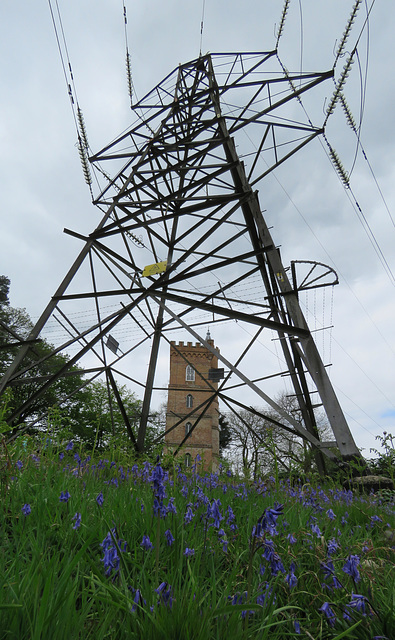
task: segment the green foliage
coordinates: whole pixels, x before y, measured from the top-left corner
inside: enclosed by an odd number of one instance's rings
[[[125,452],[114,451],[110,460],[82,459],[82,450],[77,445],[59,448],[53,440],[43,439],[41,450],[30,451],[29,438],[13,442],[10,452],[13,466],[8,488],[0,505],[2,523],[0,591],[0,640],[139,639],[192,638],[196,640],[231,638],[237,640],[311,637],[317,640],[395,638],[393,611],[395,581],[392,537],[385,534],[395,529],[394,502],[382,501],[379,496],[362,497],[337,487],[264,482],[248,483],[221,471],[201,476],[198,462],[188,476],[174,465],[169,475],[158,465],[148,464],[127,466]],[[358,558],[358,575],[346,569],[350,558]],[[334,621],[322,609],[327,604],[334,612]],[[153,547],[141,545],[147,535]],[[322,570],[332,561],[333,573]],[[298,582],[291,585],[289,577],[293,572]],[[168,544],[166,532],[172,532],[173,542]],[[333,587],[333,575],[342,583]],[[256,527],[260,521],[263,530],[258,534]],[[273,544],[276,555],[267,554]],[[362,601],[365,611],[356,608]]]
[[[376,436],[376,440],[380,442],[383,451],[380,451],[371,447],[370,452],[376,454],[375,458],[369,461],[369,465],[373,472],[392,479],[393,483],[395,480],[395,438],[391,433],[383,432],[383,435]]]

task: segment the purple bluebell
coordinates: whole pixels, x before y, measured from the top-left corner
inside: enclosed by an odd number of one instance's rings
[[[293,561],[290,566],[289,572],[285,578],[286,581],[290,589],[291,589],[296,586],[297,582],[297,578],[295,574],[296,565]]]
[[[118,545],[114,542],[114,537],[116,537],[116,528],[114,527],[107,535],[100,545],[103,550],[104,556],[101,560],[104,564],[105,574],[108,578],[114,570],[114,575],[118,572],[120,563],[120,559],[118,553],[118,549],[124,552],[126,549],[127,543],[122,540],[118,540]]]
[[[26,516],[30,514],[31,512],[31,508],[30,504],[26,503],[25,503],[22,508],[22,513]]]
[[[172,607],[173,601],[172,586],[166,582],[162,582],[159,586],[155,591],[159,596],[158,604],[162,604],[162,605],[171,609]]]
[[[295,632],[299,635],[301,632],[300,624],[296,619],[294,622],[294,628]]]
[[[322,611],[325,615],[329,624],[333,627],[336,621],[336,617],[329,603],[325,602],[319,609],[319,611]]]
[[[351,576],[356,583],[360,580],[360,574],[358,568],[357,568],[359,564],[360,560],[359,556],[355,555],[350,555],[347,560],[342,569],[345,573]]]
[[[153,491],[156,498],[161,502],[166,496],[166,492],[164,484],[165,473],[160,464],[157,464],[153,469],[149,479],[153,487]]]
[[[142,541],[140,545],[141,546],[147,551],[153,548],[153,544],[151,542],[149,538],[149,536],[144,534],[143,537]]]
[[[280,557],[277,552],[274,552],[270,560],[270,564],[271,572],[272,576],[276,576],[279,572],[284,573],[285,573],[285,569],[282,562]]]
[[[130,589],[133,591],[134,595],[133,600],[133,604],[131,609],[132,613],[136,611],[138,606],[142,606],[147,603],[146,602],[142,597],[141,593],[139,589]]]
[[[96,498],[96,503],[97,501],[98,506],[102,507],[104,502],[104,499],[103,494],[101,491]]]
[[[226,522],[228,525],[235,521],[235,517],[234,513],[230,505],[228,505],[227,509],[228,517],[226,521]]]
[[[195,549],[191,549],[187,547],[186,548],[184,552],[184,555],[188,557],[193,556],[195,553]]]
[[[170,530],[171,529],[166,530],[164,536],[165,534],[167,545],[170,546],[173,544],[174,540],[174,538]]]
[[[23,466],[23,464],[21,460],[19,460],[15,463],[15,467],[16,466],[18,470],[21,470]]]
[[[81,523],[81,513],[78,512],[77,511],[72,519],[75,522],[73,526],[73,529],[76,529],[80,527]]]
[[[60,496],[59,500],[62,502],[68,502],[71,497],[71,494],[67,491],[62,491],[60,495]]]
[[[115,544],[104,549],[104,556],[101,560],[104,564],[105,571],[105,575],[108,577],[112,572],[117,573],[119,569],[120,559],[118,555],[117,549]]]
[[[287,538],[290,544],[295,544],[297,542],[297,538],[295,537],[293,533],[289,533],[287,536]]]
[[[360,613],[365,616],[367,612],[367,605],[368,601],[366,597],[362,595],[352,593],[351,600],[351,601],[347,606],[354,609]]]
[[[167,509],[167,513],[177,514],[177,510],[175,505],[174,502],[175,498],[173,497],[171,497],[168,502]]]
[[[330,520],[334,520],[336,517],[336,516],[332,509],[328,509],[326,512],[326,514]]]
[[[214,520],[213,524],[215,528],[220,528],[220,523],[224,518],[221,513],[219,508],[221,505],[221,503],[219,499],[214,499],[211,504],[208,508],[207,513],[207,517]]]
[[[330,556],[334,554],[336,550],[340,549],[339,545],[335,539],[336,538],[332,538],[332,539],[328,541],[327,546],[327,554]]]
[[[189,506],[188,504],[187,509],[184,519],[184,523],[187,524],[189,524],[192,520],[193,519],[195,514],[194,514],[190,505]]]
[[[276,502],[272,508],[267,508],[262,515],[258,520],[257,526],[253,528],[252,537],[261,537],[265,531],[272,535],[277,535],[276,525],[278,517],[282,515],[283,511],[284,505],[277,503]]]
[[[66,451],[70,451],[72,450],[74,445],[72,441],[69,441],[65,448]]]

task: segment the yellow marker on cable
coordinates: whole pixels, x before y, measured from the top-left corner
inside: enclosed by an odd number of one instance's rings
[[[145,266],[143,270],[142,275],[144,277],[152,276],[153,275],[163,273],[166,271],[167,266],[167,262],[166,260],[157,263]]]

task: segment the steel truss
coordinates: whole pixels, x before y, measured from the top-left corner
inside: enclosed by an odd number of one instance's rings
[[[103,373],[123,410],[115,378],[125,380],[143,394],[142,415],[136,440],[124,412],[125,424],[137,450],[142,452],[153,395],[159,387],[158,371],[162,345],[167,344],[179,328],[213,351],[200,332],[213,324],[217,326],[217,340],[226,356],[214,349],[227,375],[213,392],[235,411],[241,407],[249,409],[252,402],[234,398],[236,388],[277,410],[283,419],[282,427],[308,440],[318,450],[317,460],[322,469],[322,453],[333,458],[332,447],[336,445],[343,460],[361,458],[300,307],[297,284],[291,283],[261,210],[256,184],[322,132],[321,128],[313,126],[300,107],[300,96],[330,78],[334,72],[289,74],[278,63],[275,51],[256,53],[208,54],[178,67],[132,108],[137,120],[129,130],[89,159],[94,172],[105,184],[94,203],[104,212],[99,225],[87,238],[69,229],[65,231],[83,242],[83,248],[28,338],[34,341],[50,327],[58,326],[57,347],[46,358],[50,361],[60,353],[69,353],[69,360],[46,377],[37,378],[35,361],[23,366],[30,344],[24,344],[2,381],[2,389],[35,380],[35,391],[8,419],[14,425],[32,404],[58,379],[72,374],[76,365],[84,367],[88,382]],[[303,425],[277,405],[266,390],[269,379],[278,374],[291,382],[303,419]],[[258,351],[262,334],[278,335],[285,370],[271,371]],[[314,416],[312,392],[324,408],[334,435],[334,442],[320,443]],[[333,282],[331,269],[315,263],[300,288],[318,287]],[[250,339],[240,347],[234,331],[247,328]],[[248,140],[254,140],[254,149],[249,151]]]

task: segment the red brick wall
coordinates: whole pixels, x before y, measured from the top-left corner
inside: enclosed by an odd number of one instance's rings
[[[218,384],[208,380],[209,368],[218,368],[218,359],[205,347],[199,343],[171,342],[170,351],[170,375],[166,421],[166,431],[182,419],[182,422],[169,433],[165,435],[165,447],[174,451],[185,437],[185,426],[188,421],[194,425],[199,416],[200,419],[182,448],[180,455],[184,461],[185,454],[190,453],[193,463],[198,452],[202,458],[204,469],[217,468],[219,455],[218,402],[216,397],[207,408],[207,402],[212,398]],[[195,369],[195,381],[186,381],[186,368],[189,363]],[[193,402],[192,408],[187,408],[187,394],[192,394]],[[214,346],[214,342],[209,340],[209,345]]]

